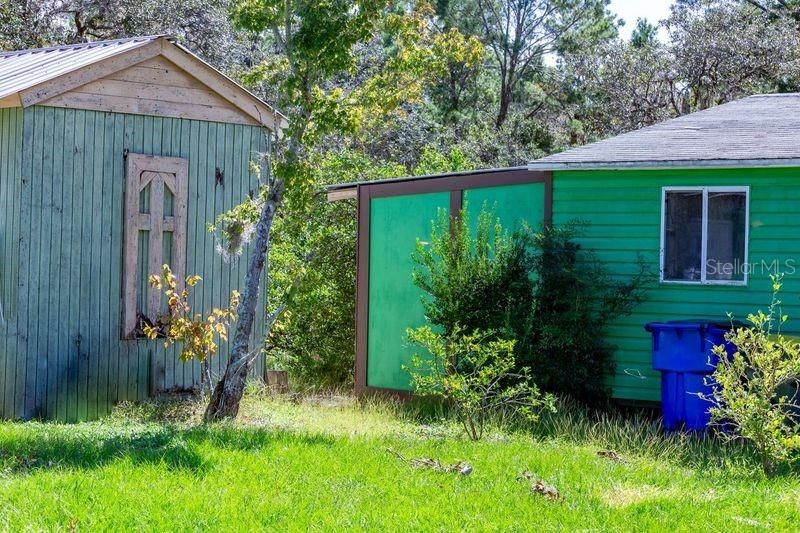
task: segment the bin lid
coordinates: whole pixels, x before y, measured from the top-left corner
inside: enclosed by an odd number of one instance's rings
[[[675,320],[664,322],[652,322],[645,324],[644,328],[648,331],[661,330],[676,330],[699,329],[706,329],[713,328],[727,331],[733,328],[742,327],[746,325],[739,321],[721,320],[717,318],[699,318],[697,319],[689,319]]]

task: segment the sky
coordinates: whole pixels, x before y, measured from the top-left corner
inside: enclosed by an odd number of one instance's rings
[[[629,38],[638,18],[646,18],[651,24],[656,24],[661,20],[668,16],[672,0],[611,0],[610,5],[610,9],[625,21],[625,25],[620,30],[620,37],[625,39]]]

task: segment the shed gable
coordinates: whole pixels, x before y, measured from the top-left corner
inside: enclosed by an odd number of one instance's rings
[[[258,122],[169,60],[162,56],[156,56],[43,101],[39,105],[112,112],[172,117],[251,125],[258,125]]]
[[[286,117],[243,87],[170,38],[156,35],[150,36],[0,53],[0,108],[15,107],[27,108],[35,105],[176,118],[185,118],[227,123],[264,126],[276,132],[288,126]]]

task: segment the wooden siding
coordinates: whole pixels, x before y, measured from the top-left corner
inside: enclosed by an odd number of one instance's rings
[[[10,390],[0,388],[0,407],[10,398],[13,402],[17,345],[16,315],[17,311],[17,286],[19,263],[20,208],[22,136],[23,113],[21,108],[15,109],[0,109],[0,304],[3,316],[0,320],[0,384],[10,384]]]
[[[44,101],[40,105],[147,115],[215,121],[240,124],[256,125],[257,121],[239,109],[166,58],[158,56],[93,81]]]
[[[141,400],[157,390],[189,388],[199,381],[199,363],[180,363],[175,348],[165,349],[160,341],[120,340],[124,182],[124,152],[132,152],[189,159],[187,272],[203,276],[192,304],[203,310],[226,303],[230,290],[238,287],[246,269],[246,258],[225,265],[205,227],[217,214],[235,205],[257,186],[257,178],[249,173],[249,161],[266,146],[263,132],[257,127],[180,119],[36,106],[17,112],[24,115],[19,212],[14,218],[23,230],[19,235],[20,269],[12,283],[17,287],[17,308],[12,326],[16,334],[0,353],[3,393],[0,410],[4,417],[19,418],[45,417],[67,420],[89,419],[105,414],[114,403],[124,400]],[[227,345],[211,365],[218,374],[227,355]],[[215,182],[216,168],[225,176],[222,185]],[[263,331],[263,321],[256,325],[256,333]]]
[[[776,260],[786,274],[783,298],[784,312],[794,319],[800,318],[800,270],[800,225],[796,214],[800,199],[800,169],[749,169],[718,170],[588,171],[569,171],[553,172],[554,223],[560,224],[572,219],[581,219],[589,223],[582,242],[618,276],[628,276],[636,270],[637,254],[641,254],[656,277],[659,269],[661,190],[663,186],[750,186],[750,217],[749,262],[754,267],[747,286],[730,286],[663,284],[654,281],[649,288],[644,302],[629,316],[620,318],[609,328],[610,340],[616,347],[617,374],[612,381],[614,396],[621,399],[658,401],[660,392],[659,374],[651,369],[651,336],[642,328],[646,322],[708,317],[725,320],[727,311],[743,320],[748,313],[767,306],[770,299],[769,269],[762,267],[762,260],[768,265]],[[794,320],[789,323],[790,331],[798,331],[800,322]]]

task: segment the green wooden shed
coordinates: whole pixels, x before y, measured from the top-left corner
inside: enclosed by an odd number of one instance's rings
[[[180,276],[197,273],[204,278],[192,302],[199,309],[224,304],[245,274],[244,260],[225,265],[205,225],[255,191],[259,183],[249,164],[268,149],[270,132],[285,126],[285,119],[274,109],[164,35],[49,48],[0,53],[0,414],[6,418],[51,418],[79,420],[100,416],[118,401],[139,400],[159,391],[193,389],[201,379],[198,363],[180,363],[175,349],[141,338],[141,324],[163,311],[163,301],[147,286],[146,277],[167,262]],[[218,373],[228,353],[224,349],[211,368]]]
[[[706,318],[725,320],[728,311],[740,318],[771,301],[770,273],[784,273],[783,310],[793,319],[800,317],[800,216],[800,94],[753,96],[534,161],[526,167],[334,186],[328,190],[329,200],[357,198],[359,215],[356,388],[408,391],[410,379],[402,369],[413,351],[405,339],[405,328],[424,322],[419,292],[411,282],[411,254],[417,238],[426,240],[437,208],[457,209],[466,198],[471,209],[478,209],[485,199],[498,205],[498,213],[506,226],[525,220],[534,225],[547,218],[558,224],[578,218],[589,223],[582,241],[618,277],[630,276],[638,270],[637,256],[644,257],[659,277],[648,289],[645,301],[610,326],[610,340],[616,347],[617,374],[610,377],[613,396],[619,400],[656,402],[660,400],[660,378],[651,366],[651,338],[642,325],[652,321]],[[790,319],[789,330],[796,331],[800,322]]]

